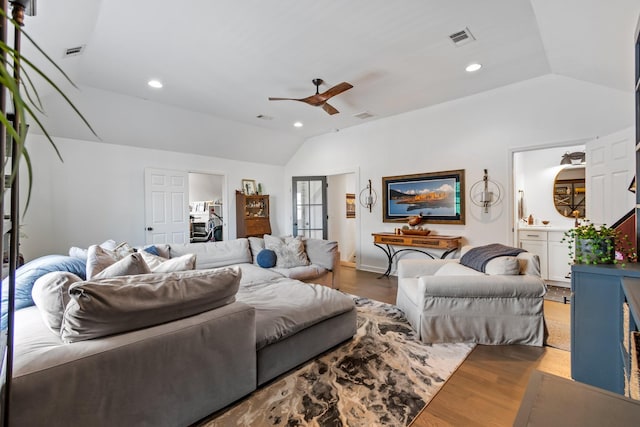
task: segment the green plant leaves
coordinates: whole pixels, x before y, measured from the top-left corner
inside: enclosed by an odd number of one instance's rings
[[[562,242],[568,242],[569,254],[576,264],[617,264],[619,260],[616,259],[616,251],[622,255],[624,261],[636,261],[637,255],[633,246],[629,240],[627,235],[622,235],[618,230],[602,225],[597,227],[590,222],[587,222],[565,232]]]

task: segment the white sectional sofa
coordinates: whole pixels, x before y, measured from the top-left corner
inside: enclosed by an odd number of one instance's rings
[[[287,271],[276,268],[263,268],[254,263],[253,247],[259,248],[261,241],[238,240],[157,247],[159,254],[176,257],[189,253],[196,253],[196,271],[146,274],[76,282],[70,286],[60,334],[53,333],[44,320],[41,307],[33,306],[15,312],[15,343],[11,406],[11,425],[48,426],[102,426],[125,425],[187,426],[228,405],[281,374],[352,337],[356,331],[356,311],[352,298],[328,286],[303,282],[290,277],[301,277],[313,282],[313,274],[336,287],[337,243],[308,239],[305,244],[312,268]],[[130,331],[110,330],[112,323],[121,328],[131,314],[139,314],[153,319],[153,324]],[[219,296],[210,296],[201,281],[224,270],[228,281],[218,285]],[[187,311],[203,299],[202,292],[215,301],[214,307],[194,314]],[[163,304],[148,305],[148,301],[167,298],[170,310]],[[167,292],[163,281],[173,283],[173,291]],[[194,279],[201,284],[185,293]]]

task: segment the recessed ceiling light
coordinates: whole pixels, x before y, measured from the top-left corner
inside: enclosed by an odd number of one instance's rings
[[[153,88],[162,88],[163,86],[162,82],[161,82],[158,80],[153,79],[148,81],[148,85]]]
[[[482,66],[481,64],[477,63],[473,63],[471,64],[470,64],[464,69],[468,72],[474,72],[479,70]]]
[[[296,121],[293,125],[294,127],[299,128],[303,127],[303,123],[298,121],[297,123]]]

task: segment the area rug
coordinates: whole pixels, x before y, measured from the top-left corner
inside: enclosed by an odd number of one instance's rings
[[[566,303],[570,303],[570,296],[571,292],[570,288],[561,287],[557,286],[549,285],[547,283],[547,291],[544,297],[544,299],[557,302]]]
[[[372,426],[408,426],[468,355],[475,345],[470,343],[428,345],[419,341],[402,312],[395,306],[355,297],[358,314],[358,332],[353,339],[313,360],[295,371],[278,378],[229,409],[200,424],[199,427],[228,426]]]

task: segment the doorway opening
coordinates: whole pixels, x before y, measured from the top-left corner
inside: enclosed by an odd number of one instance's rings
[[[189,186],[189,208],[190,230],[190,243],[198,242],[219,241],[223,240],[224,230],[224,218],[223,209],[225,176],[216,174],[189,172],[188,176]]]

